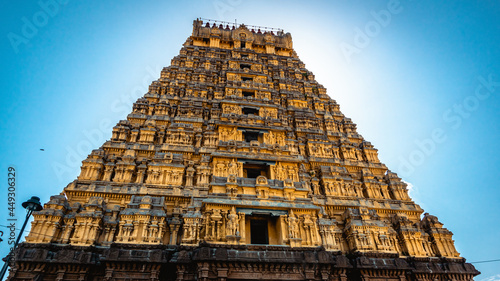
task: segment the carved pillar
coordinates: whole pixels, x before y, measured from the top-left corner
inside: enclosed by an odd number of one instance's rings
[[[178,233],[180,226],[181,223],[179,219],[180,218],[174,217],[171,221],[169,226],[170,230],[170,240],[169,244],[172,245],[177,245],[177,240]]]
[[[193,179],[195,171],[195,169],[191,166],[186,169],[186,178],[185,185],[186,187],[190,187],[193,186]]]

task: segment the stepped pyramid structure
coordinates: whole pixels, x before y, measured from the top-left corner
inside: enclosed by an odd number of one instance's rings
[[[451,234],[435,216],[427,214],[411,200],[405,183],[378,160],[376,149],[357,132],[355,124],[341,113],[338,105],[318,82],[293,50],[291,34],[279,30],[195,20],[192,34],[158,80],[152,82],[148,92],[133,105],[132,113],[114,127],[111,139],[95,150],[83,161],[79,177],[65,188],[61,195],[53,195],[42,211],[35,212],[30,234],[17,250],[9,280],[161,280],[184,281],[277,280],[472,280],[479,272],[456,252]]]

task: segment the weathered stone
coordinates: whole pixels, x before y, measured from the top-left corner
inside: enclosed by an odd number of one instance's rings
[[[151,84],[148,92],[133,105],[132,113],[114,127],[111,139],[95,150],[83,161],[80,176],[64,189],[64,195],[52,196],[43,211],[35,212],[30,234],[17,250],[9,280],[175,280],[180,281],[237,280],[470,280],[479,273],[458,254],[451,234],[436,217],[426,213],[409,198],[405,183],[378,160],[377,150],[356,131],[356,125],[341,113],[337,102],[329,97],[294,51],[290,34],[256,27],[210,24],[195,20],[192,34],[170,66],[163,69],[160,78]]]

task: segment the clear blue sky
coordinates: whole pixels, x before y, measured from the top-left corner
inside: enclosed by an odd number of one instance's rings
[[[188,1],[92,1],[60,0],[57,5],[42,5],[37,1],[1,1],[0,52],[2,64],[0,71],[1,101],[1,168],[0,225],[6,225],[7,205],[6,199],[7,167],[14,166],[17,170],[18,227],[22,222],[23,211],[19,204],[34,194],[46,203],[51,195],[57,194],[79,174],[80,163],[92,149],[98,147],[111,136],[111,127],[130,112],[133,101],[145,93],[150,82],[158,78],[161,67],[168,66],[191,32],[193,19],[200,17],[282,28],[291,33],[296,51],[307,67],[328,90],[328,94],[340,104],[342,112],[358,125],[358,131],[378,148],[381,160],[413,186],[412,197],[428,212],[436,216],[453,232],[458,251],[470,261],[500,259],[500,191],[498,187],[500,99],[500,1],[307,1],[254,1],[232,0]],[[483,274],[477,279],[500,280],[500,262],[475,265]],[[6,252],[6,241],[0,243],[2,257]]]

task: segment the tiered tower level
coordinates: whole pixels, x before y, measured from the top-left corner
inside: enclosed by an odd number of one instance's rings
[[[169,66],[164,68],[159,79],[152,82],[147,93],[133,105],[132,113],[114,127],[111,139],[95,150],[83,161],[79,177],[65,188],[63,193],[52,197],[43,210],[35,213],[30,234],[18,252],[10,280],[103,280],[241,280],[245,279],[294,280],[469,280],[479,273],[459,255],[454,246],[452,235],[435,216],[427,214],[408,196],[407,184],[378,160],[376,149],[357,132],[355,124],[341,113],[335,100],[331,99],[293,50],[291,34],[281,31],[260,29],[256,27],[219,25],[195,20],[192,34]]]

